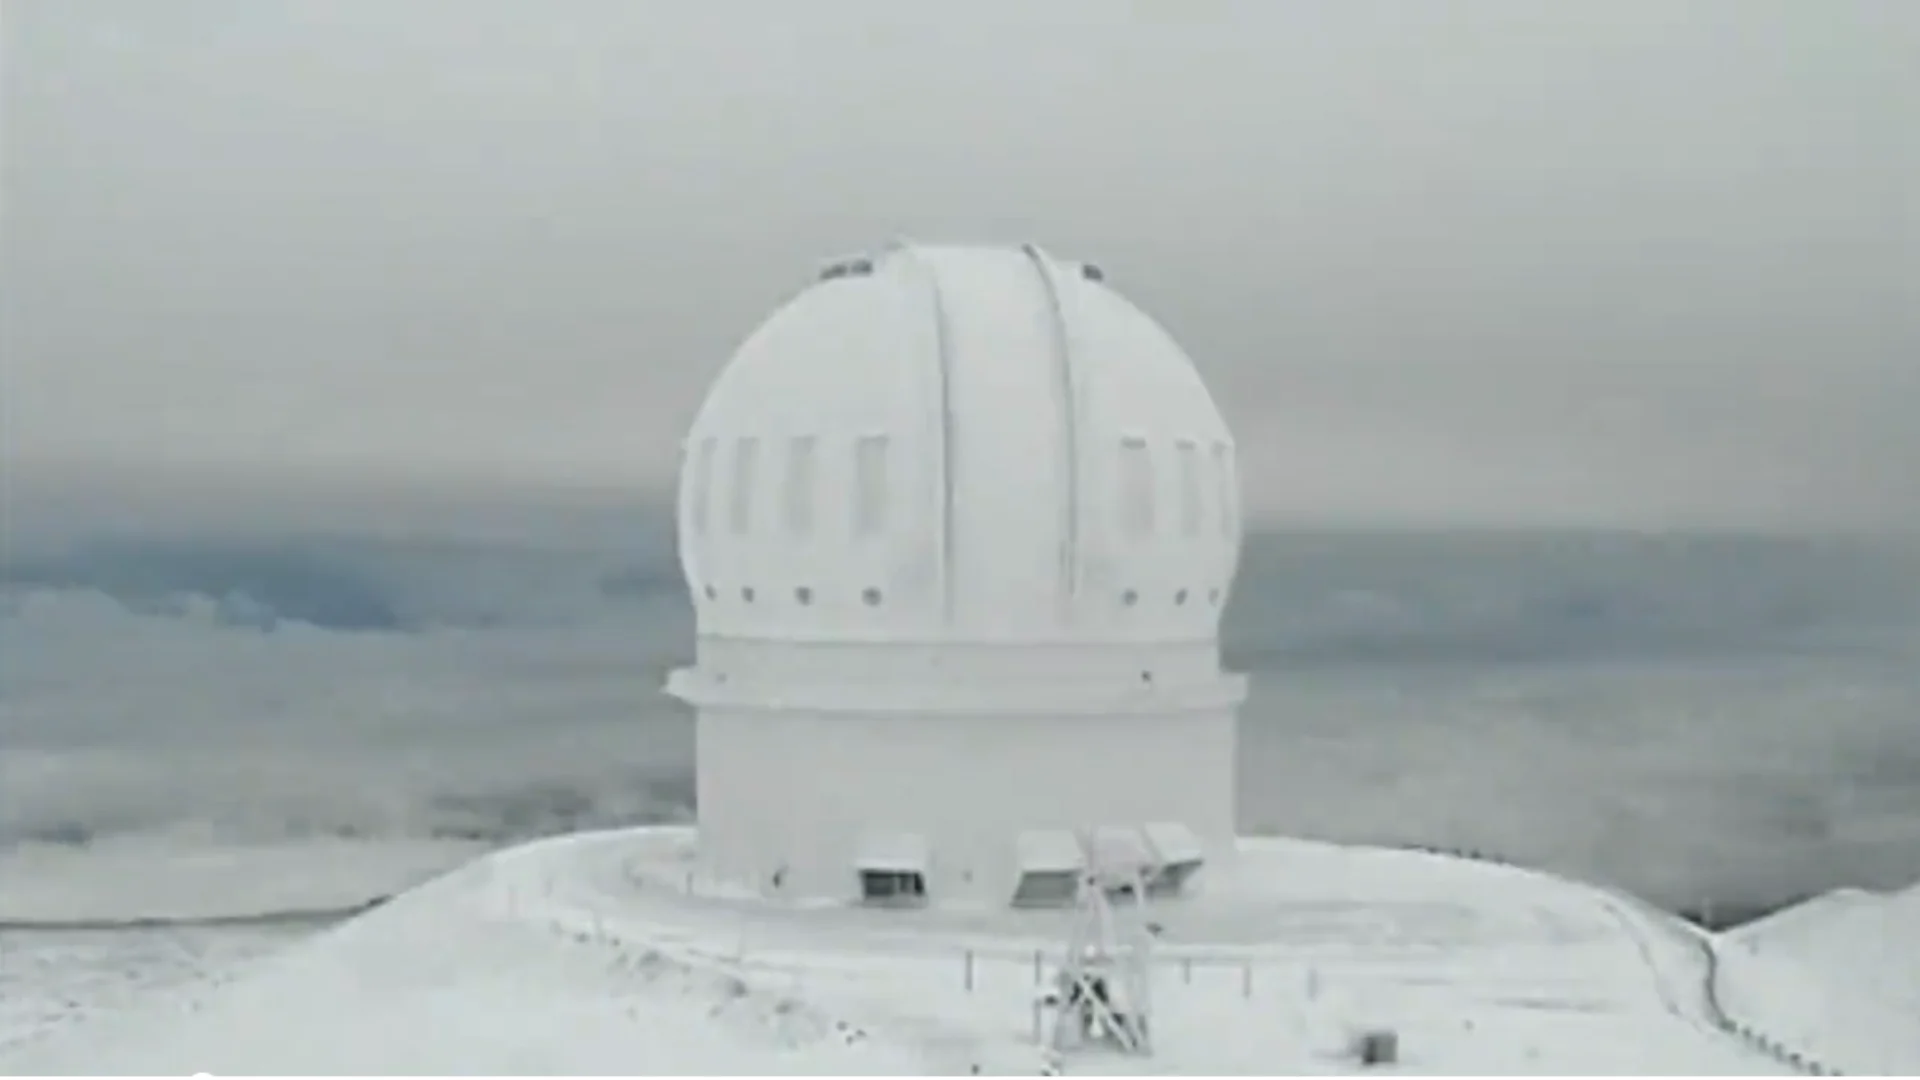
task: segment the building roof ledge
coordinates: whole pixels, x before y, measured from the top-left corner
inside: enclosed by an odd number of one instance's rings
[[[932,682],[907,684],[779,683],[732,676],[691,666],[671,672],[665,688],[668,694],[695,707],[782,710],[830,713],[1064,715],[1118,715],[1208,711],[1238,706],[1247,696],[1248,682],[1245,675],[1222,673],[1208,679],[1159,684],[1148,679],[1130,686],[1108,682],[1006,685]]]

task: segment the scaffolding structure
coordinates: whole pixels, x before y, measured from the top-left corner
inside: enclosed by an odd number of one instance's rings
[[[1130,1055],[1151,1055],[1151,969],[1155,926],[1149,915],[1149,884],[1158,868],[1138,860],[1099,860],[1095,844],[1087,843],[1091,863],[1080,876],[1077,902],[1066,948],[1053,988],[1041,999],[1053,1017],[1045,1042],[1056,1053],[1103,1046]]]

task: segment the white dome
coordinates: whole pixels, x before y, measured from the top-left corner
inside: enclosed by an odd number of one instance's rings
[[[1083,265],[1058,263],[1035,249],[899,246],[835,264],[749,338],[718,379],[690,431],[679,497],[680,550],[699,619],[694,663],[671,674],[667,691],[698,710],[696,764],[703,873],[771,896],[964,899],[1008,903],[1072,876],[1059,862],[1088,826],[1179,826],[1217,863],[1232,854],[1238,723],[1246,681],[1219,668],[1218,627],[1241,541],[1232,440],[1193,365],[1163,331]]]
[[[749,337],[720,375],[692,426],[685,447],[679,506],[680,551],[702,638],[839,642],[1197,641],[1214,639],[1238,555],[1241,534],[1232,438],[1191,360],[1157,323],[1115,292],[1092,266],[1057,261],[1037,249],[900,246],[833,265]]]

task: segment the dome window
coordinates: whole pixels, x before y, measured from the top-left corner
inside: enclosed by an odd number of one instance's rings
[[[704,588],[704,594],[710,600],[716,600],[718,596],[718,590],[713,584],[709,583]]]
[[[1175,605],[1185,605],[1188,599],[1189,593],[1186,588],[1180,588],[1175,594],[1174,599]]]
[[[811,587],[805,586],[795,587],[794,594],[796,601],[802,605],[811,605],[813,598],[813,591]]]
[[[1134,606],[1138,603],[1139,595],[1136,589],[1129,588],[1123,591],[1121,595],[1121,602],[1126,606],[1130,607]]]
[[[794,436],[788,441],[783,496],[786,526],[789,532],[797,536],[806,536],[813,532],[816,479],[817,437],[810,435]]]
[[[856,536],[869,537],[880,535],[885,529],[889,497],[889,471],[888,466],[889,438],[883,434],[860,436],[855,445],[854,532]]]
[[[758,471],[759,439],[749,436],[735,441],[732,475],[730,479],[730,498],[729,515],[731,531],[737,535],[745,535],[751,527],[754,492]]]
[[[690,484],[688,513],[691,518],[694,531],[700,535],[708,532],[715,457],[717,453],[717,440],[711,436],[700,440],[694,452],[693,470]]]
[[[869,586],[862,591],[862,601],[868,606],[878,606],[881,602],[883,597],[880,588]]]
[[[1146,537],[1154,532],[1154,481],[1150,449],[1146,437],[1131,434],[1120,441],[1120,493],[1121,525],[1127,536]]]
[[[1094,263],[1084,263],[1081,267],[1081,275],[1085,280],[1093,282],[1103,282],[1107,279],[1103,269]]]
[[[1202,467],[1199,444],[1191,439],[1180,439],[1176,445],[1178,468],[1181,530],[1186,537],[1200,537],[1203,524],[1203,494]]]
[[[756,594],[754,587],[750,586],[745,586],[740,589],[740,594],[743,601],[750,603],[754,601]]]
[[[1235,508],[1235,484],[1231,446],[1223,441],[1212,445],[1212,453],[1218,504],[1219,528],[1222,536],[1232,537],[1236,531]]]

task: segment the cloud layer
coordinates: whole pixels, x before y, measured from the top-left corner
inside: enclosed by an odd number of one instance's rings
[[[1331,534],[1255,537],[1229,615],[1225,646],[1233,665],[1255,676],[1243,732],[1242,815],[1245,826],[1341,838],[1474,847],[1639,888],[1666,902],[1765,900],[1841,883],[1892,884],[1920,876],[1920,748],[1911,721],[1920,700],[1920,564],[1912,551],[1853,541],[1607,533]],[[382,536],[108,530],[39,538],[0,565],[0,859],[29,858],[42,879],[64,867],[97,882],[82,852],[123,861],[182,851],[251,850],[281,866],[287,845],[305,845],[345,876],[320,892],[421,870],[421,845],[442,845],[449,862],[482,845],[573,827],[684,815],[692,799],[689,719],[658,692],[664,671],[685,656],[691,629],[666,543],[436,541]]]

